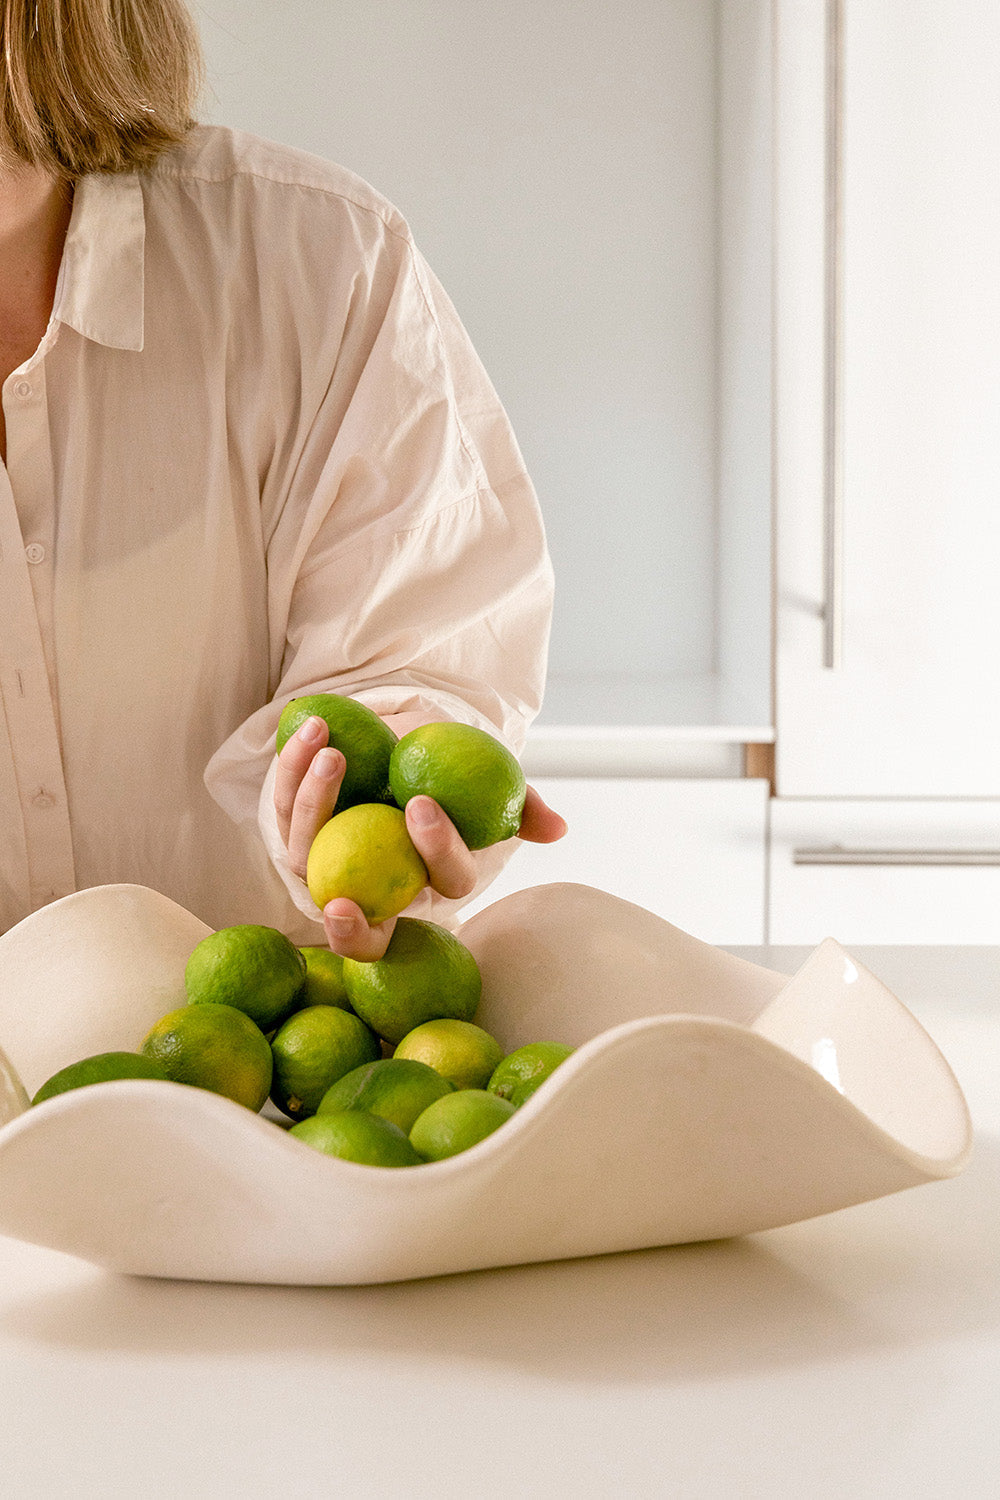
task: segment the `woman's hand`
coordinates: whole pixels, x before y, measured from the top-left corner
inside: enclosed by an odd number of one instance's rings
[[[318,832],[332,814],[346,766],[342,753],[328,747],[329,730],[323,720],[314,716],[286,742],[278,758],[274,797],[279,830],[287,846],[291,869],[304,880],[309,849]],[[471,893],[478,875],[474,858],[443,809],[429,797],[419,796],[410,799],[404,811],[409,835],[428,870],[430,886],[441,895],[455,900]],[[396,917],[372,926],[355,903],[343,897],[330,901],[323,912],[325,934],[330,948],[345,957],[367,962],[382,956],[393,932]],[[566,831],[565,821],[529,785],[518,836],[528,842],[547,843],[560,839]],[[412,715],[399,715],[386,719],[399,734],[428,720]]]

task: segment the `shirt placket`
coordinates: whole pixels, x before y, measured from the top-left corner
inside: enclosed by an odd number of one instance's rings
[[[0,681],[26,853],[25,894],[29,911],[76,889],[69,813],[61,754],[53,660],[52,615],[55,497],[46,397],[44,357],[57,331],[52,325],[35,356],[11,375],[2,387],[8,452],[6,469],[0,468],[0,577],[3,583],[4,619],[0,634]]]

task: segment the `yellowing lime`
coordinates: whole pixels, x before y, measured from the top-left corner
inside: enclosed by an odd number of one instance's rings
[[[335,1112],[315,1115],[291,1127],[287,1134],[324,1153],[366,1165],[391,1168],[420,1165],[422,1160],[403,1131],[389,1120],[362,1110],[342,1110]]]
[[[411,1059],[423,1062],[460,1089],[484,1089],[503,1057],[502,1047],[487,1031],[470,1022],[447,1018],[428,1021],[411,1030],[398,1044],[393,1055],[395,1059]]]
[[[280,752],[286,742],[310,717],[318,716],[326,722],[329,732],[328,744],[342,752],[347,762],[335,809],[335,813],[359,803],[393,801],[388,781],[389,759],[398,738],[392,729],[367,706],[347,696],[330,693],[319,693],[293,699],[281,710],[276,737],[276,751]]]
[[[410,1142],[424,1160],[439,1160],[458,1154],[476,1144],[497,1129],[515,1113],[515,1108],[511,1103],[483,1090],[467,1088],[445,1096],[430,1104],[417,1119],[410,1132]]]
[[[422,919],[400,917],[382,958],[368,962],[344,959],[344,979],[348,997],[355,1011],[382,1037],[395,1044],[421,1022],[443,1016],[467,1020],[474,1014],[481,995],[482,979],[473,955],[456,937],[440,925]]]
[[[253,924],[241,924],[220,929],[201,940],[192,951],[185,968],[185,986],[190,1003],[213,1003],[231,1006],[243,1011],[265,1032],[277,1026],[295,1007],[306,976],[306,960],[290,940],[275,928]]]
[[[228,1005],[206,1002],[183,1007],[167,1014],[154,1024],[141,1044],[141,1053],[159,1062],[170,1079],[224,1095],[257,1112],[267,1099],[272,1077],[272,1059],[271,1050],[261,1030],[243,1011]]]
[[[66,1066],[50,1077],[38,1090],[31,1101],[33,1106],[59,1094],[81,1087],[103,1082],[124,1079],[146,1079],[166,1081],[169,1076],[163,1066],[153,1057],[135,1053],[113,1051],[95,1055]]]
[[[518,1108],[532,1094],[571,1053],[573,1049],[560,1043],[542,1041],[525,1045],[509,1054],[497,1065],[486,1086],[490,1092],[509,1100]]]
[[[306,962],[306,976],[304,986],[299,998],[299,1007],[320,1004],[333,1005],[342,1008],[350,1008],[343,979],[343,958],[326,947],[320,946],[308,946],[299,948]]]
[[[316,1112],[321,1115],[343,1109],[362,1109],[387,1119],[408,1133],[419,1114],[434,1100],[453,1091],[453,1085],[423,1062],[386,1058],[369,1063],[352,1071],[333,1084],[323,1097]]]
[[[276,1033],[271,1043],[274,1065],[271,1099],[278,1108],[296,1121],[314,1113],[328,1088],[346,1073],[380,1056],[381,1049],[375,1036],[355,1014],[341,1008],[321,1005],[308,1007],[293,1014]]]
[[[493,736],[476,727],[458,723],[435,723],[415,728],[401,738],[391,754],[389,777],[392,794],[401,808],[415,795],[429,795],[443,808],[470,849],[483,848],[518,834],[526,793],[525,776],[515,756]]]
[[[312,844],[307,860],[307,885],[312,898],[321,910],[334,898],[347,898],[357,903],[370,923],[377,924],[401,912],[427,884],[429,874],[407,831],[402,810],[373,802],[354,806],[334,816],[320,830]]]

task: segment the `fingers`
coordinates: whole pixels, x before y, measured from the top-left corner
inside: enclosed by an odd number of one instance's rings
[[[528,842],[547,843],[554,842],[563,837],[567,831],[566,821],[545,803],[538,792],[533,787],[528,786],[518,837]]]
[[[377,925],[369,925],[360,907],[346,898],[338,898],[328,903],[323,913],[325,935],[330,949],[343,957],[362,962],[370,962],[382,957],[387,947],[396,923],[395,916]]]
[[[309,850],[318,831],[331,818],[347,764],[341,752],[325,745],[330,733],[322,718],[314,717],[309,720],[288,741],[279,755],[274,792],[274,800],[279,830],[286,844],[291,868],[300,877],[305,878]]]
[[[437,803],[428,796],[415,796],[408,801],[405,808],[406,824],[412,841],[428,869],[429,883],[435,891],[448,898],[455,899],[468,895],[476,884],[477,868],[473,857],[454,825]]]

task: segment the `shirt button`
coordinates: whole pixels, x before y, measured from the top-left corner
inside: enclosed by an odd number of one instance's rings
[[[26,399],[32,395],[32,386],[27,380],[21,380],[14,386],[14,391],[17,396],[22,399]]]
[[[35,807],[41,809],[48,809],[54,806],[56,799],[44,789],[40,789],[32,798],[32,802]]]
[[[45,559],[46,553],[45,548],[41,543],[29,543],[25,549],[25,554],[27,561],[31,564],[39,564]]]

